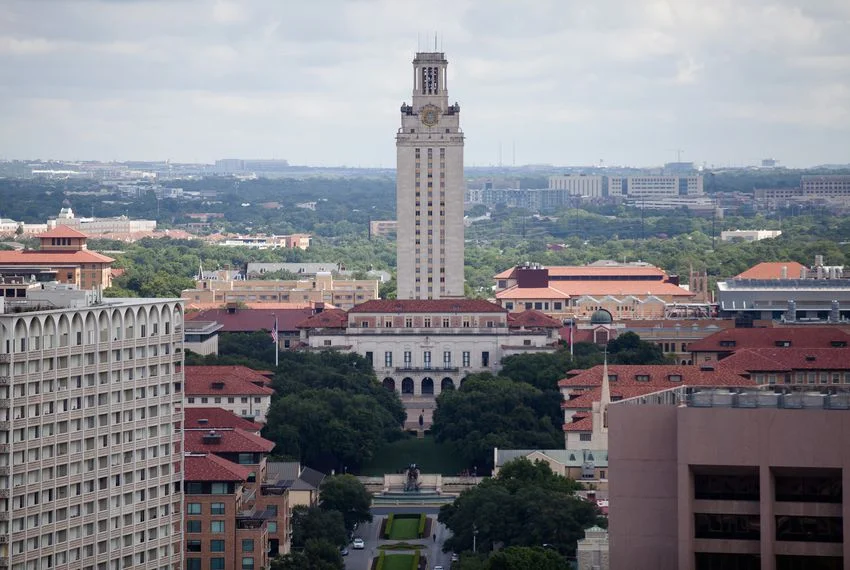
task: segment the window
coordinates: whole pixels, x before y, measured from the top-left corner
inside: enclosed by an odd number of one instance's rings
[[[674,382],[681,382],[682,380],[682,376],[677,374],[672,374],[668,376],[669,381]]]
[[[202,532],[201,527],[201,521],[197,520],[187,520],[186,523],[186,533],[198,533]]]
[[[423,356],[424,364],[425,368],[430,368],[431,366],[431,351],[424,351]]]
[[[404,362],[405,368],[409,368],[411,366],[412,358],[412,352],[410,351],[405,351],[404,354]]]
[[[449,328],[450,326],[450,319],[447,317],[443,317],[442,322],[443,329],[444,328]]]
[[[229,494],[228,483],[224,482],[225,483],[219,482],[213,482],[211,486],[210,494]]]
[[[225,549],[224,544],[224,540],[210,540],[210,552],[224,552]]]
[[[367,351],[365,354],[365,358],[368,362],[370,365],[374,365],[374,356],[372,351]]]
[[[587,442],[591,441],[592,437],[592,433],[580,433],[580,441]]]
[[[187,514],[193,515],[197,515],[202,514],[201,505],[200,503],[187,503]]]
[[[186,548],[187,552],[201,552],[201,540],[188,540],[186,544]]]
[[[694,499],[699,500],[722,500],[745,501],[759,501],[760,495],[760,481],[758,472],[729,474],[694,473]]]
[[[388,368],[393,366],[392,365],[392,352],[390,351],[386,351],[385,354],[385,362],[384,366]]]
[[[641,382],[649,382],[649,375],[641,374],[639,374],[635,376],[636,381]]]
[[[253,570],[254,568],[254,559],[251,557],[243,557],[242,560],[242,569],[245,570]]]
[[[709,514],[695,513],[694,519],[695,538],[731,540],[760,540],[760,519],[758,515],[716,514]],[[777,535],[779,530],[777,526]]]
[[[186,558],[186,570],[201,570],[201,558]]]
[[[488,367],[489,365],[489,351],[482,351],[481,356],[481,362],[482,367]]]
[[[463,351],[462,354],[462,364],[465,368],[470,366],[470,352],[468,351]]]
[[[252,539],[243,539],[242,542],[242,551],[245,552],[253,552],[254,550],[254,540]]]
[[[213,533],[225,533],[225,521],[212,521],[211,524],[210,531]]]
[[[413,326],[413,321],[412,317],[405,317],[405,328],[412,328]]]
[[[210,570],[225,570],[225,558],[210,558]]]
[[[225,507],[224,503],[212,503],[211,506],[211,514],[216,515],[224,515],[225,513]]]
[[[272,534],[277,532],[277,522],[273,521],[268,521],[267,524],[268,532]]]

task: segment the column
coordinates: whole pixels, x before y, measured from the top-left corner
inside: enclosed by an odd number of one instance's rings
[[[769,465],[761,464],[760,469],[760,524],[761,570],[775,570],[775,526],[774,505],[775,499],[774,480]]]

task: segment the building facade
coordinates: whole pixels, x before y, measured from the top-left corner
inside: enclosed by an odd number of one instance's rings
[[[183,460],[181,431],[183,395],[182,306],[178,299],[102,299],[92,292],[77,291],[73,298],[66,292],[52,300],[47,293],[29,306],[17,305],[14,312],[5,314],[0,301],[0,568],[23,570],[37,568],[108,570],[143,567],[165,570],[182,568],[182,501]],[[53,308],[43,309],[48,300]]]
[[[609,528],[611,567],[638,570],[693,570],[727,568],[750,570],[843,569],[850,558],[850,541],[845,540],[850,519],[850,501],[844,498],[843,487],[850,482],[850,459],[844,451],[850,443],[850,394],[825,392],[787,393],[771,390],[701,390],[682,387],[612,404],[609,408],[610,521]]]
[[[514,354],[555,351],[558,340],[559,322],[533,311],[513,316],[497,305],[483,300],[435,300],[381,300],[364,303],[348,311],[326,310],[307,319],[297,326],[302,329],[302,343],[310,350],[336,350],[354,352],[371,361],[378,378],[386,388],[398,391],[408,411],[408,420],[416,423],[420,410],[433,410],[435,398],[443,391],[458,388],[466,375],[483,372],[499,372],[502,358]],[[425,416],[423,423],[430,425],[429,419]]]
[[[608,189],[609,195],[636,198],[656,199],[661,198],[671,198],[681,196],[687,196],[702,195],[704,192],[702,175],[677,176],[669,175],[638,175],[634,176],[612,176],[608,178]]]
[[[607,195],[607,180],[601,175],[568,175],[550,176],[548,189],[553,190],[566,190],[569,196],[578,196],[596,198],[600,198]]]
[[[459,104],[448,104],[447,77],[447,61],[443,52],[418,52],[413,61],[413,86],[412,103],[401,105],[401,126],[396,134],[397,157],[397,294],[399,299],[422,299],[459,298],[464,296],[464,240],[463,207],[465,184],[463,169],[464,136],[459,124]]]
[[[37,250],[0,251],[0,274],[9,275],[22,275],[26,276],[47,272],[53,273],[51,279],[60,283],[74,285],[82,289],[108,288],[111,284],[111,269],[114,259],[89,250],[87,243],[88,236],[70,227],[59,226],[47,232],[38,235],[41,247]]]
[[[274,391],[269,386],[270,381],[268,377],[247,367],[238,366],[187,366],[185,370],[185,384],[186,408],[215,406],[222,408],[240,417],[264,424]]]

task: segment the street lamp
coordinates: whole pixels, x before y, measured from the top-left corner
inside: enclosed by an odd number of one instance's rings
[[[478,531],[477,527],[474,523],[473,526],[473,553],[477,553],[477,537]]]

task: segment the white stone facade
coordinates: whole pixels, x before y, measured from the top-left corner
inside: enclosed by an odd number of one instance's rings
[[[603,177],[600,175],[560,175],[560,176],[549,176],[549,189],[558,190],[566,190],[570,196],[577,196],[599,198],[603,196]]]
[[[397,294],[399,299],[432,299],[464,297],[464,240],[463,207],[465,184],[463,169],[464,136],[459,125],[459,104],[449,105],[446,81],[448,63],[443,52],[417,53],[413,63],[414,72],[412,103],[401,106],[401,126],[396,134],[397,157]]]
[[[183,309],[180,301],[164,299],[111,299],[93,303],[83,294],[67,308],[40,310],[34,305],[19,312],[0,314],[0,568],[117,569],[126,568],[175,569],[182,568],[182,439],[178,429],[182,422],[183,380]]]

